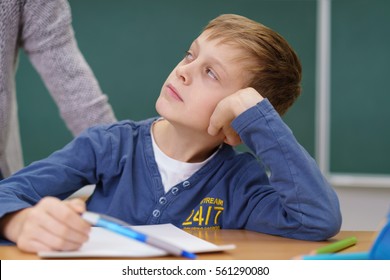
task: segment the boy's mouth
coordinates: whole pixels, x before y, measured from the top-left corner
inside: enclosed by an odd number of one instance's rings
[[[179,101],[183,102],[183,100],[176,89],[172,84],[169,84],[165,87],[167,87],[167,91],[169,95],[173,97],[175,99]]]

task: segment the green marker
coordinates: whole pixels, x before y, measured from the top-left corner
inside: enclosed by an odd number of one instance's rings
[[[325,254],[334,253],[345,249],[356,244],[357,242],[357,238],[355,237],[350,237],[325,246],[317,249],[312,252],[314,254]]]

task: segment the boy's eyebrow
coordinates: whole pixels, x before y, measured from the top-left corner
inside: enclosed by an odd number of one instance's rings
[[[226,71],[226,66],[219,60],[216,58],[212,56],[210,56],[209,59],[211,59],[213,63],[214,64],[215,64],[221,68],[221,69],[224,73],[225,76],[229,76],[227,70]],[[193,45],[194,43],[199,50],[200,47],[200,43],[199,45],[198,39],[196,39],[193,41]]]

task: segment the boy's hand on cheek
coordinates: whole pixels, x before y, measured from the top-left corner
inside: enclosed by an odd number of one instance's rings
[[[225,137],[225,143],[226,143],[232,146],[235,146],[241,143],[241,139],[231,126],[231,122],[239,115],[248,109],[256,105],[256,104],[264,99],[255,89],[251,88],[245,88],[238,91],[221,100],[217,105],[210,119],[210,123],[208,129],[208,133],[213,136],[223,133]]]
[[[85,203],[81,200],[77,199],[66,201],[62,201],[52,197],[48,197],[42,199],[36,206],[19,211],[9,220],[9,233],[7,237],[16,243],[20,250],[31,252],[61,250],[75,250],[81,247],[84,242],[88,240],[88,236],[90,229],[90,225],[80,217],[80,214],[85,211]]]

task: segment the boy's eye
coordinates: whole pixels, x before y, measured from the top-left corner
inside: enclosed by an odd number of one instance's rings
[[[211,69],[207,68],[206,71],[207,75],[211,77],[212,79],[217,80],[218,80],[218,77],[217,76]]]
[[[184,57],[184,59],[192,61],[190,60],[193,60],[193,56],[191,52],[187,51],[186,50]]]

